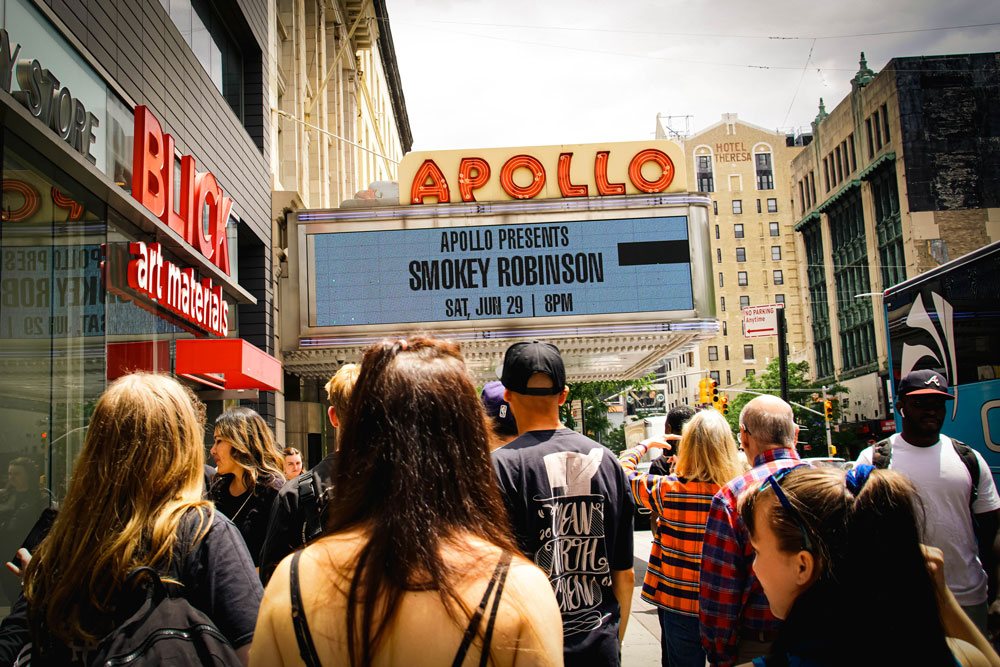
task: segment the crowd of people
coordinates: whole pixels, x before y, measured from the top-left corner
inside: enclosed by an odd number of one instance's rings
[[[264,418],[247,407],[226,410],[212,424],[212,463],[206,464],[204,407],[187,387],[165,375],[138,373],[113,381],[97,402],[63,502],[34,527],[47,535],[8,565],[16,601],[0,626],[0,666],[120,664],[109,654],[127,648],[127,660],[167,661],[165,651],[192,646],[193,658],[171,664],[336,665],[619,665],[635,584],[632,517],[636,504],[653,512],[653,539],[640,594],[659,611],[663,665],[1000,665],[987,637],[987,601],[996,598],[996,542],[1000,500],[983,457],[940,433],[948,392],[945,377],[919,370],[903,378],[897,391],[903,431],[863,452],[851,471],[810,465],[796,454],[798,431],[790,404],[770,395],[754,398],[740,412],[738,445],[726,420],[716,411],[672,410],[663,437],[616,454],[559,421],[568,390],[562,355],[552,343],[525,340],[507,348],[499,378],[477,393],[457,344],[430,336],[382,340],[367,349],[360,364],[343,366],[326,386],[337,443],[328,456],[304,472],[301,451],[279,448]],[[13,460],[0,499],[0,529],[27,532],[49,502],[26,458]],[[668,451],[644,474],[638,464],[652,444]],[[191,620],[182,630],[165,624],[179,614]],[[164,598],[187,606],[164,611]]]

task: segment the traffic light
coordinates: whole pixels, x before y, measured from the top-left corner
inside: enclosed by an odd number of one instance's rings
[[[706,403],[709,401],[708,392],[708,379],[701,379],[698,384],[699,399],[699,403]]]
[[[833,406],[832,401],[828,399],[824,401],[825,416],[825,420],[829,422],[833,420]]]
[[[829,448],[831,457],[835,457],[837,454],[837,447],[831,444]]]
[[[708,382],[709,395],[711,400],[713,404],[717,404],[720,399],[718,388],[718,382],[711,378]]]
[[[720,400],[720,410],[723,415],[728,415],[728,404],[729,400],[727,396],[722,396]]]

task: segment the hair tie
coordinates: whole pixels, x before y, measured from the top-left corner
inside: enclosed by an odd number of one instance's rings
[[[868,480],[871,473],[875,469],[873,465],[864,464],[854,466],[847,474],[846,477],[846,486],[856,497]]]

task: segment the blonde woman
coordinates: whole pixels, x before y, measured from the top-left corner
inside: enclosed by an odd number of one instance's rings
[[[693,665],[704,666],[706,658],[700,641],[698,597],[702,543],[712,499],[720,487],[743,472],[732,432],[726,419],[714,409],[698,413],[683,426],[674,475],[648,475],[637,471],[637,466],[648,445],[642,444],[621,454],[621,463],[628,476],[635,501],[659,516],[641,596],[657,607],[661,626],[661,648],[671,667]]]
[[[210,451],[218,469],[208,496],[217,509],[227,516],[237,526],[245,541],[256,566],[260,565],[260,557],[272,505],[285,480],[283,473],[284,463],[268,425],[258,413],[249,408],[239,407],[225,412],[218,417],[215,424],[214,444]]]
[[[98,639],[114,629],[116,612],[129,596],[123,588],[128,573],[139,566],[151,566],[165,579],[181,583],[180,592],[217,625],[246,663],[262,592],[249,555],[233,524],[203,500],[203,433],[186,390],[171,377],[139,373],[121,378],[110,385],[97,403],[62,506],[50,532],[35,551],[25,571],[23,592],[27,602],[27,634],[36,664],[89,665],[88,654]],[[25,608],[19,601],[14,613]]]

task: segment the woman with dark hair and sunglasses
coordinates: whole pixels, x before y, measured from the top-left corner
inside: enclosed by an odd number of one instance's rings
[[[496,483],[489,455],[490,436],[482,407],[457,346],[452,342],[419,337],[378,342],[365,352],[359,376],[345,414],[341,416],[341,441],[325,536],[281,562],[268,584],[250,660],[255,665],[432,665],[472,663],[562,665],[562,622],[555,596],[545,575],[519,554]]]
[[[799,665],[803,667],[835,665],[1000,665],[1000,659],[964,612],[945,583],[941,550],[921,546],[922,508],[913,486],[899,473],[863,465],[847,473],[839,469],[800,467],[776,472],[740,498],[739,515],[748,529],[755,554],[753,569],[767,596],[773,614],[784,621],[768,655],[754,660],[753,665]]]

